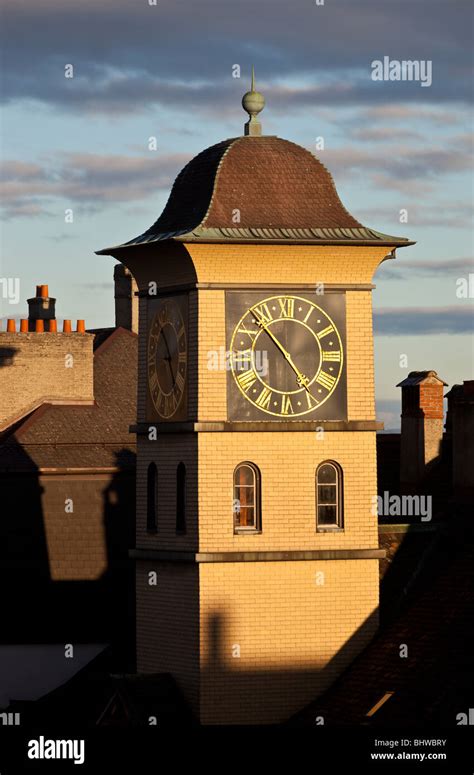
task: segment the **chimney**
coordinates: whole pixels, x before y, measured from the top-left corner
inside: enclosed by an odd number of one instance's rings
[[[448,412],[446,424],[446,430],[451,439],[452,455],[452,473],[454,494],[456,501],[462,503],[474,501],[474,380],[469,380],[460,385],[454,385],[446,395],[448,399]]]
[[[446,383],[438,377],[435,371],[411,371],[407,378],[397,385],[402,388],[401,440],[400,447],[400,478],[402,491],[409,492],[416,490],[431,467],[440,459],[443,436],[443,389]]]
[[[115,323],[116,327],[122,327],[138,334],[138,298],[135,294],[138,290],[137,284],[131,272],[122,264],[117,264],[114,268],[115,306]]]
[[[56,299],[49,297],[49,292],[48,285],[36,285],[36,296],[27,300],[29,308],[28,323],[29,332],[39,330],[36,325],[36,321],[48,321],[46,324],[43,323],[44,330],[49,330],[49,321],[55,319],[55,307]]]
[[[84,319],[77,320],[77,330],[73,332],[70,318],[63,321],[63,333],[58,332],[57,320],[55,316],[55,299],[49,297],[48,285],[39,285],[33,298],[29,299],[29,319],[21,319],[19,332],[14,319],[7,319],[6,331],[0,331],[0,348],[8,357],[2,359],[0,371],[0,432],[10,427],[42,404],[94,405],[93,369],[94,360],[93,347],[94,335],[86,332]]]

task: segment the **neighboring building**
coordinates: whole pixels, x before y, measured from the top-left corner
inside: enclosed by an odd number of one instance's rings
[[[327,691],[291,720],[291,724],[315,727],[315,719],[327,726],[368,726],[388,728],[444,729],[469,723],[474,686],[474,542],[472,477],[474,469],[474,420],[473,380],[454,386],[448,393],[447,431],[443,434],[443,382],[434,371],[416,371],[402,381],[402,434],[378,434],[377,443],[379,497],[383,502],[406,503],[405,510],[380,514],[379,537],[387,556],[380,561],[381,581],[381,629],[365,650]],[[423,514],[415,513],[421,501],[424,507]],[[426,498],[430,500],[430,508],[426,510]]]
[[[452,505],[474,504],[474,380],[467,380],[461,385],[455,385],[443,396],[446,384],[434,370],[410,372],[406,378],[397,385],[402,388],[401,433],[377,434],[378,490],[380,498],[407,494],[430,495],[432,504],[432,516],[435,521],[447,513]],[[405,514],[400,515],[405,522],[420,522],[418,517]],[[382,521],[395,521],[389,513],[378,513]],[[444,397],[448,398],[448,408],[444,422]]]
[[[134,620],[134,585],[128,551],[133,542],[135,502],[135,438],[128,430],[136,414],[137,334],[120,326],[127,319],[124,295],[128,283],[128,310],[135,306],[133,281],[123,268],[116,269],[116,281],[120,282],[117,316],[118,327],[87,332],[81,320],[73,333],[68,319],[58,333],[54,299],[49,297],[47,286],[38,286],[36,296],[29,301],[29,318],[18,325],[12,319],[0,336],[0,488],[1,502],[0,576],[4,590],[2,644],[41,644],[84,644],[112,644],[125,665],[134,665],[134,648],[130,636]],[[128,313],[129,329],[134,317]]]
[[[375,419],[371,294],[373,273],[382,260],[394,257],[396,248],[414,244],[364,227],[344,209],[328,171],[309,151],[274,136],[262,136],[257,116],[265,101],[253,88],[242,101],[250,117],[243,136],[222,142],[200,153],[179,174],[162,215],[146,233],[128,243],[99,251],[124,263],[138,281],[140,301],[139,374],[137,437],[137,526],[135,551],[137,591],[137,672],[172,674],[201,723],[259,723],[283,721],[326,689],[374,636],[378,621],[380,549],[373,500],[376,493],[376,431],[382,426]],[[231,350],[230,369],[215,360]]]
[[[400,477],[402,488],[408,491],[416,491],[427,475],[440,459],[443,434],[443,389],[447,384],[437,376],[434,370],[428,371],[414,371],[409,373],[408,377],[398,384],[402,389],[401,442]]]
[[[448,399],[448,410],[446,426],[446,430],[452,452],[452,479],[455,496],[458,502],[474,503],[474,380],[467,380],[461,385],[454,385],[446,395]]]

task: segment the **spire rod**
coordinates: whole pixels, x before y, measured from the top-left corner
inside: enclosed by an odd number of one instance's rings
[[[262,94],[255,90],[255,76],[254,67],[252,64],[251,79],[251,90],[245,93],[242,99],[242,105],[244,109],[249,115],[249,119],[244,126],[244,134],[247,136],[260,136],[262,133],[261,123],[257,120],[257,116],[265,106],[265,100]]]

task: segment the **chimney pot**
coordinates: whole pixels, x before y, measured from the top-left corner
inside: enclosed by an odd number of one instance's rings
[[[35,330],[35,321],[39,319],[46,320],[50,320],[55,318],[55,305],[56,299],[49,297],[49,286],[44,284],[36,286],[36,296],[27,300],[29,309],[28,317],[30,322],[29,330]]]
[[[80,333],[85,333],[85,320],[77,320],[77,332]]]
[[[63,332],[66,333],[71,333],[72,329],[71,324],[71,320],[67,319],[66,318],[63,322]]]
[[[35,322],[35,332],[40,333],[44,332],[44,320],[42,319],[37,319]]]
[[[16,331],[16,323],[14,319],[8,319],[7,322],[7,332],[10,333],[15,333]]]
[[[24,333],[28,332],[29,329],[28,324],[28,320],[26,319],[21,319],[20,322],[20,332]]]
[[[57,320],[55,319],[51,319],[49,322],[49,332],[52,333],[56,333],[57,331]]]

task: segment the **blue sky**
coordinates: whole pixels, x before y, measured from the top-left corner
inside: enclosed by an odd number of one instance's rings
[[[197,152],[219,140],[241,134],[246,116],[239,103],[249,84],[251,63],[256,67],[257,85],[268,101],[261,118],[264,133],[280,135],[313,150],[332,172],[342,201],[354,216],[374,229],[415,239],[416,246],[398,251],[397,262],[384,262],[374,279],[377,414],[391,427],[398,425],[400,381],[410,369],[434,369],[450,384],[473,377],[472,298],[458,298],[456,281],[473,273],[472,78],[472,7],[471,2],[431,0],[326,0],[322,7],[313,0],[201,0],[156,0],[109,0],[66,3],[61,0],[3,0],[2,224],[0,277],[20,277],[22,302],[16,307],[0,297],[0,317],[22,316],[35,285],[48,282],[60,317],[85,318],[88,328],[113,324],[112,259],[93,255],[95,250],[138,236],[160,215],[176,173]],[[372,81],[371,61],[384,58],[432,61],[432,86],[424,87],[418,82]],[[74,223],[63,221],[66,208],[73,209]],[[150,136],[157,137],[157,151],[147,150]],[[65,79],[65,65],[73,64],[74,78]],[[400,223],[400,209],[408,210],[408,223]],[[232,77],[235,63],[241,67],[241,79]],[[324,150],[315,150],[317,137],[324,138]],[[408,366],[400,367],[400,355],[407,354]]]

